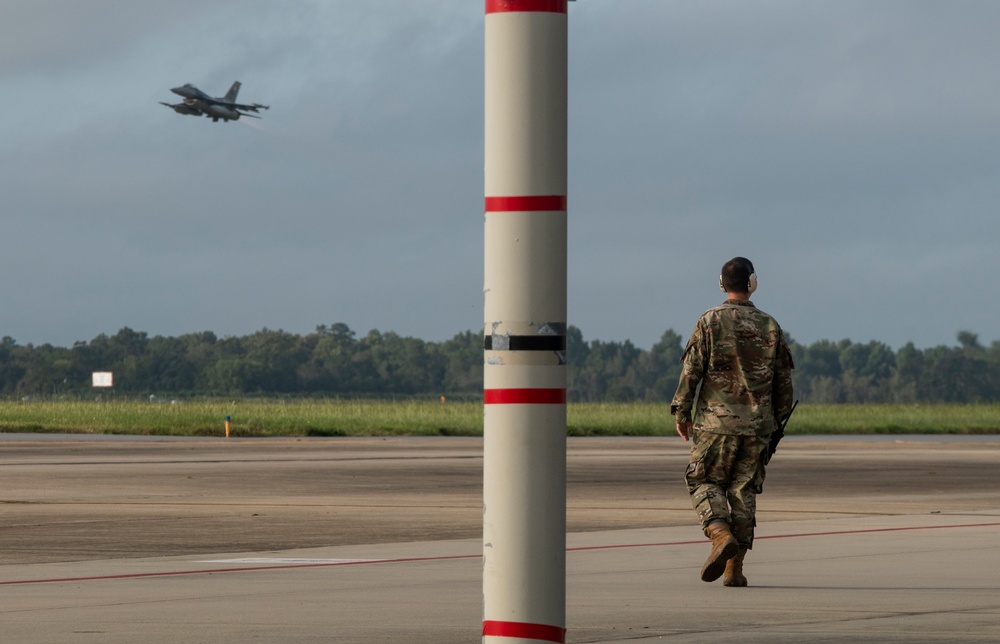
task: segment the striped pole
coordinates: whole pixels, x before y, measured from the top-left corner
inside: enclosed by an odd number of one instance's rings
[[[566,333],[567,41],[567,0],[486,0],[485,59],[484,500],[483,642],[565,642],[566,368],[565,361]]]

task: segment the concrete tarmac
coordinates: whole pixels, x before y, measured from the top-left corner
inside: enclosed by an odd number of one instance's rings
[[[445,644],[480,641],[482,613],[481,520],[482,440],[463,438],[273,439],[153,439],[0,435],[0,642],[421,642]],[[771,465],[759,504],[757,541],[746,559],[747,589],[700,582],[697,574],[708,551],[681,481],[689,447],[676,438],[570,439],[567,460],[567,642],[893,642],[998,641],[1000,629],[1000,437],[947,441],[899,437],[873,441],[840,438],[785,440]]]

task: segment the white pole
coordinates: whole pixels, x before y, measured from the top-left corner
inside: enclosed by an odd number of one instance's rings
[[[485,200],[484,503],[483,642],[565,643],[566,368],[565,363],[566,325],[567,59],[567,0],[486,0],[485,55]]]

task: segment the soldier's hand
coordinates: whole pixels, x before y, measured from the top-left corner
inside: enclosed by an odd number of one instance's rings
[[[676,430],[678,434],[682,437],[684,441],[688,441],[693,426],[692,422],[686,422],[678,420],[676,424]]]

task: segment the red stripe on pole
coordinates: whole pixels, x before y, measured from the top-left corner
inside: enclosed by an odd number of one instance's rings
[[[484,404],[566,404],[566,389],[562,388],[536,389],[526,388],[507,388],[503,389],[484,389]]]
[[[485,212],[514,212],[537,211],[566,211],[566,195],[540,195],[538,196],[485,197]]]
[[[523,12],[534,12],[567,13],[567,0],[486,0],[486,13]]]
[[[508,637],[539,640],[565,644],[566,629],[561,627],[538,624],[484,620],[483,625],[483,636]]]

